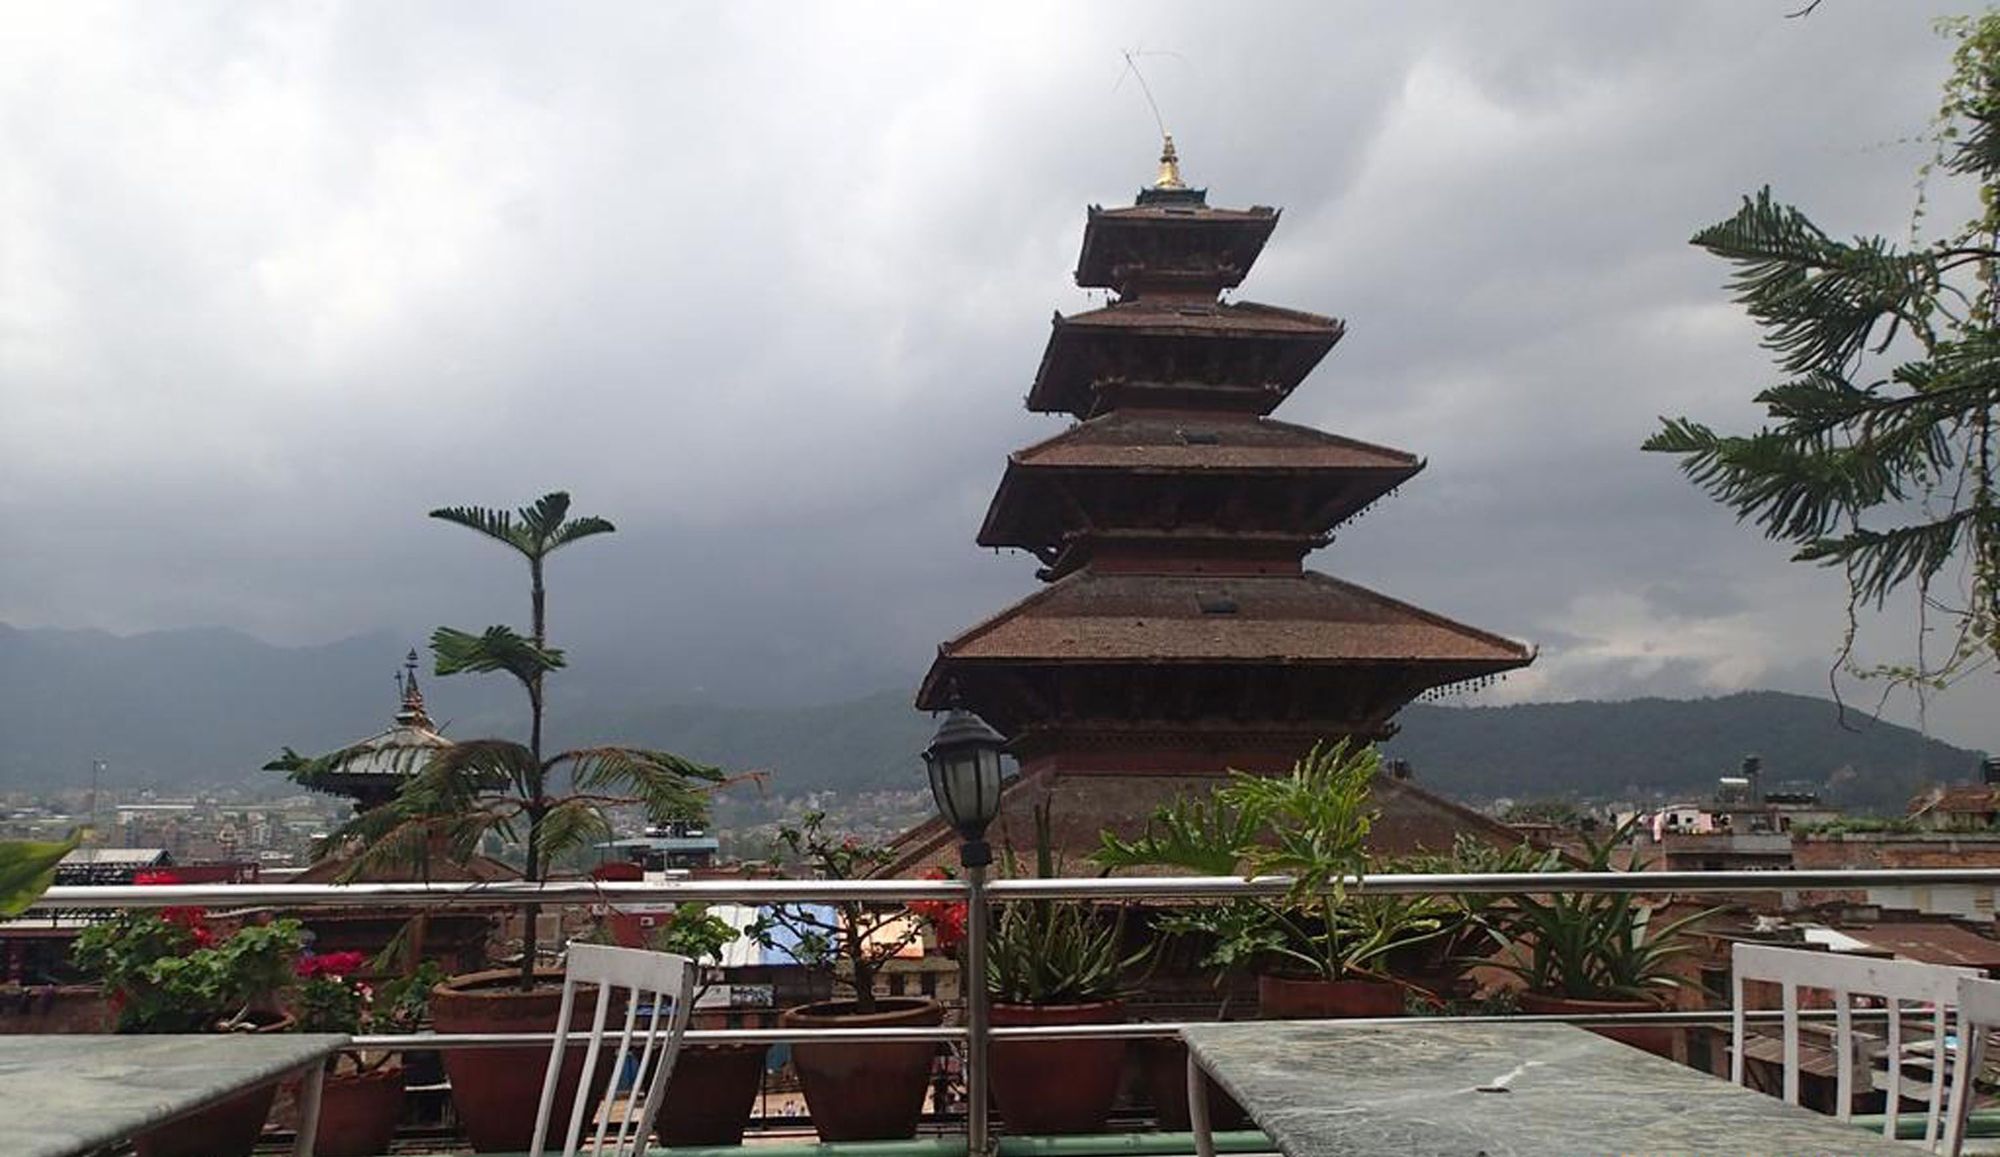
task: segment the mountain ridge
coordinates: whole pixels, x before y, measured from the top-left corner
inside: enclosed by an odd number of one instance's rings
[[[278,646],[226,627],[122,635],[90,630],[0,627],[0,786],[25,787],[86,783],[93,759],[107,760],[106,783],[123,786],[252,783],[265,779],[260,766],[285,745],[309,752],[330,750],[383,729],[396,706],[391,676],[410,642],[385,630],[322,644]],[[1420,783],[1461,798],[1685,795],[1705,792],[1750,752],[1764,756],[1768,782],[1799,781],[1822,787],[1846,806],[1893,812],[1926,783],[1971,778],[1981,754],[1850,712],[1845,730],[1831,701],[1781,692],[1753,691],[1701,699],[1580,700],[1495,706],[1412,705],[1384,753],[1411,761]],[[792,708],[660,703],[618,678],[594,679],[588,669],[571,669],[552,685],[551,740],[653,745],[733,769],[769,771],[768,790],[781,794],[922,787],[920,753],[935,724],[911,705],[911,691],[891,688],[841,701]],[[519,695],[504,679],[424,679],[432,712],[455,736],[518,735],[525,723]]]

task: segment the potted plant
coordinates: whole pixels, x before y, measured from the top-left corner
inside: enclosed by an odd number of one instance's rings
[[[419,864],[435,853],[468,859],[489,835],[521,846],[524,881],[542,882],[557,860],[610,836],[606,807],[640,807],[653,823],[701,817],[706,809],[705,788],[723,779],[718,771],[663,751],[611,746],[585,747],[544,755],[545,677],[566,665],[562,651],[547,644],[544,572],[548,556],[567,545],[615,529],[602,517],[569,517],[570,495],[556,491],[515,512],[473,507],[438,508],[430,516],[476,531],[518,553],[530,568],[531,631],[526,637],[503,625],[476,634],[439,627],[430,640],[437,675],[504,672],[520,684],[529,704],[529,740],[481,739],[389,752],[412,771],[393,800],[356,816],[321,844],[321,856],[358,846],[349,877],[379,865]],[[538,904],[520,909],[521,953],[517,967],[453,977],[432,992],[431,1013],[438,1032],[521,1033],[553,1031],[560,1003],[560,971],[538,971]],[[455,1106],[476,1151],[521,1151],[530,1147],[547,1051],[529,1047],[449,1050],[443,1055]],[[310,759],[288,749],[268,766],[308,785],[358,759],[379,757],[385,749],[356,747]],[[566,1121],[584,1059],[581,1045],[570,1050],[551,1121]],[[596,990],[578,992],[576,1016],[592,1016]]]
[[[1089,904],[1078,901],[1036,900],[994,907],[984,979],[991,998],[991,1023],[997,1027],[1123,1022],[1125,1015],[1121,982],[1126,970],[1148,955],[1148,948],[1125,956],[1123,910],[1108,921]],[[1101,1130],[1117,1094],[1127,1046],[1122,1038],[1054,1041],[996,1040],[991,1047],[991,1085],[996,1104],[1013,1132],[1035,1135],[1086,1133]],[[1060,875],[1050,837],[1049,804],[1035,805],[1035,875],[1044,879]],[[1011,847],[1002,861],[1009,877],[1024,874]]]
[[[662,1145],[673,1147],[740,1145],[762,1084],[769,1045],[757,1043],[736,1044],[684,1044],[668,1083],[656,1127]],[[737,929],[698,902],[680,904],[649,939],[650,948],[678,954],[705,965],[719,965],[723,948],[740,937]],[[691,1026],[702,1029],[729,1028],[742,1017],[728,1010],[700,1009],[700,995],[710,988],[706,975],[698,990]]]
[[[1411,927],[1430,927],[1433,933],[1404,940],[1383,954],[1385,968],[1411,986],[1410,997],[1434,1009],[1471,998],[1473,985],[1466,972],[1491,949],[1491,935],[1483,918],[1502,898],[1485,892],[1459,895],[1422,894],[1355,897],[1357,910],[1367,919],[1391,918]],[[1513,873],[1548,870],[1559,862],[1559,853],[1523,842],[1505,847],[1460,834],[1448,854],[1420,853],[1399,857],[1381,865],[1393,874],[1460,874]]]
[[[430,988],[445,980],[441,968],[428,961],[412,973],[374,987],[361,978],[368,961],[360,951],[301,955],[296,962],[292,1006],[299,1031],[359,1034],[366,1032],[404,1032],[413,1030],[425,1015]],[[317,1157],[368,1157],[387,1152],[401,1116],[405,1072],[396,1053],[346,1050],[327,1060],[315,1147]]]
[[[1681,934],[1720,910],[1710,909],[1652,928],[1652,909],[1633,892],[1551,893],[1543,896],[1522,895],[1488,909],[1482,920],[1501,953],[1489,962],[1520,977],[1526,988],[1517,996],[1520,1011],[1533,1014],[1638,1013],[1662,1010],[1667,995],[1685,982],[1671,970],[1674,960],[1692,948]],[[1675,1029],[1633,1026],[1598,1029],[1600,1034],[1671,1058]],[[1611,872],[1613,850],[1630,839],[1630,824],[1599,840],[1585,839],[1582,871]],[[1566,866],[1552,857],[1543,870],[1562,871]]]
[[[116,1031],[128,1033],[265,1032],[288,1029],[294,1020],[279,1009],[278,994],[288,983],[301,940],[297,921],[279,920],[222,933],[211,927],[203,909],[169,908],[156,911],[123,911],[80,932],[71,952],[76,966],[103,986],[117,1012]],[[275,1081],[133,1138],[139,1157],[243,1157],[254,1149],[276,1094]]]
[[[1408,905],[1356,902],[1346,879],[1361,876],[1368,866],[1366,839],[1376,813],[1369,790],[1380,761],[1374,748],[1341,743],[1315,746],[1287,775],[1268,777],[1237,772],[1206,801],[1179,799],[1157,811],[1143,836],[1130,842],[1106,832],[1096,859],[1107,868],[1174,867],[1205,874],[1290,875],[1293,885],[1278,900],[1250,899],[1193,910],[1188,927],[1204,929],[1216,939],[1206,963],[1221,967],[1257,962],[1260,1015],[1281,1018],[1400,1015],[1408,986],[1389,975],[1384,962],[1389,953],[1438,934],[1441,924],[1432,913]]]
[[[827,906],[777,905],[763,913],[750,932],[762,945],[787,951],[799,962],[816,968],[850,994],[784,1010],[779,1021],[786,1028],[927,1027],[942,1024],[943,1007],[927,997],[891,997],[875,992],[876,980],[885,963],[919,940],[924,925],[899,906],[889,908],[846,899]],[[799,1041],[792,1046],[792,1056],[816,1130],[823,1141],[893,1139],[913,1137],[937,1050],[931,1042],[821,1043]],[[887,865],[893,859],[886,847],[826,833],[824,812],[809,810],[798,824],[780,824],[777,855],[785,863],[827,880],[860,880]]]

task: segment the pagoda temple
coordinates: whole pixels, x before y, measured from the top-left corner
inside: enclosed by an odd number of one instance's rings
[[[344,761],[338,771],[317,774],[308,786],[317,791],[350,797],[356,801],[356,811],[367,811],[393,799],[416,767],[412,754],[418,750],[452,747],[452,741],[440,734],[427,713],[424,698],[416,677],[419,656],[413,648],[407,655],[403,670],[397,674],[399,705],[390,728],[351,745],[346,751],[357,753],[354,758]]]
[[[1010,797],[1031,784],[1066,798],[1054,808],[1057,827],[1075,826],[1067,845],[1093,847],[1097,828],[1137,823],[1162,798],[1233,769],[1275,774],[1323,739],[1389,737],[1397,711],[1425,691],[1488,678],[1533,661],[1532,648],[1304,567],[1305,555],[1331,542],[1335,531],[1424,468],[1413,454],[1270,418],[1344,334],[1342,321],[1286,308],[1221,298],[1242,283],[1279,221],[1276,208],[1218,209],[1182,181],[1172,139],[1166,138],[1157,180],[1129,208],[1089,208],[1075,281],[1112,295],[1105,307],[1056,319],[1026,404],[1033,411],[1075,418],[1067,431],[1011,455],[976,540],[983,546],[1025,549],[1039,559],[1043,589],[942,645],[916,697],[919,709],[940,710],[957,698],[1006,736],[1022,772]],[[1020,808],[1003,807],[1003,829]]]

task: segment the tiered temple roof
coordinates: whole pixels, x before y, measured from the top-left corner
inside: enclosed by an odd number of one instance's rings
[[[1303,567],[1305,555],[1330,542],[1334,531],[1424,468],[1416,455],[1269,418],[1344,335],[1340,320],[1287,308],[1219,299],[1244,280],[1280,218],[1275,209],[1220,210],[1182,182],[1170,139],[1157,182],[1126,209],[1090,209],[1075,279],[1116,294],[1107,306],[1057,319],[1026,402],[1030,411],[1072,414],[1078,425],[1011,456],[977,539],[984,546],[1021,548],[1040,558],[1047,587],[943,645],[918,694],[918,707],[939,710],[956,694],[1008,737],[1027,784],[1068,797],[1110,791],[1079,822],[1127,827],[1137,793],[1112,785],[1138,775],[1210,781],[1225,770],[1281,771],[1319,739],[1387,736],[1396,711],[1422,692],[1528,664],[1532,649]]]
[[[406,658],[404,670],[398,676],[399,702],[392,727],[349,746],[346,751],[360,753],[342,762],[339,770],[319,775],[311,786],[320,791],[348,796],[356,800],[358,810],[367,810],[392,800],[407,778],[421,766],[422,750],[452,747],[452,741],[440,734],[428,715],[416,674],[418,655],[413,649]]]

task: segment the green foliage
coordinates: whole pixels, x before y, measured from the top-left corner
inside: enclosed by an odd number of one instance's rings
[[[836,984],[851,991],[858,1013],[875,1012],[874,980],[887,962],[920,937],[924,925],[899,905],[878,905],[850,899],[824,905],[782,904],[764,909],[747,934],[767,949],[778,947],[778,932],[786,931],[794,942],[785,949],[802,964],[828,972]],[[892,863],[895,856],[887,847],[850,836],[838,838],[825,830],[826,813],[815,810],[806,812],[798,824],[780,824],[772,858],[791,870],[802,870],[821,880],[863,880]]]
[[[1127,957],[1120,951],[1124,938],[1124,908],[1120,906],[1115,919],[1103,920],[1091,904],[1080,901],[1035,900],[994,906],[987,953],[986,986],[996,1001],[1017,1004],[1042,1005],[1091,1003],[1118,997],[1123,976],[1150,953],[1146,947]],[[1058,863],[1050,833],[1049,805],[1045,800],[1034,807],[1036,879],[1068,875],[1067,868]],[[1009,878],[1025,875],[1011,846],[1002,859]]]
[[[1937,687],[2000,656],[2000,505],[1995,502],[1994,411],[2000,400],[2000,265],[2000,11],[1940,24],[1958,43],[1934,133],[1936,168],[1978,183],[1980,213],[1948,235],[1899,247],[1878,236],[1835,241],[1796,208],[1775,201],[1768,188],[1745,200],[1735,217],[1697,233],[1692,242],[1735,266],[1730,290],[1760,326],[1787,379],[1757,395],[1771,422],[1751,435],[1724,435],[1688,418],[1665,419],[1644,449],[1677,455],[1688,478],[1771,538],[1794,545],[1794,559],[1839,567],[1849,583],[1851,621],[1860,604],[1881,605],[1893,591],[1914,584],[1923,611],[1943,610],[1958,626],[1950,654],[1934,662],[1920,650],[1915,665],[1862,669],[1852,661],[1853,625],[1842,652],[1849,671]],[[1962,587],[1946,597],[1933,588],[1942,576]]]
[[[1488,908],[1483,916],[1486,927],[1507,958],[1492,963],[1520,975],[1531,991],[1576,999],[1639,999],[1682,984],[1670,970],[1674,959],[1692,948],[1681,934],[1719,911],[1713,908],[1652,929],[1652,909],[1631,892],[1521,895]],[[1584,872],[1611,872],[1614,850],[1629,843],[1635,828],[1627,823],[1599,840],[1585,840]],[[1552,856],[1542,866],[1542,871],[1561,872],[1568,865]]]
[[[182,909],[162,913],[125,911],[80,933],[72,949],[74,964],[104,987],[118,1011],[117,1030],[130,1033],[176,1033],[222,1031],[253,1026],[252,1013],[272,1007],[276,994],[288,984],[301,941],[298,921],[284,920],[243,927],[225,939],[212,939],[199,912]]]
[[[615,529],[609,521],[594,517],[568,518],[570,496],[555,491],[514,512],[471,507],[440,508],[430,516],[477,531],[523,555],[530,567],[532,629],[527,637],[503,625],[475,634],[441,626],[430,639],[437,675],[504,672],[519,682],[530,704],[530,741],[476,739],[443,748],[349,749],[318,758],[306,758],[289,749],[267,766],[309,786],[359,759],[388,757],[410,774],[392,802],[352,818],[321,846],[321,856],[357,845],[361,850],[345,871],[346,879],[383,867],[422,867],[440,846],[457,861],[472,857],[488,836],[525,843],[525,880],[542,881],[551,862],[606,839],[611,832],[606,807],[640,807],[653,823],[706,816],[706,787],[724,779],[719,770],[664,751],[612,746],[585,747],[543,755],[544,677],[566,665],[562,652],[546,644],[545,559],[562,546]],[[534,904],[524,906],[521,988],[532,988],[536,954]]]
[[[513,513],[496,509],[461,506],[433,509],[429,517],[467,527],[513,548],[531,561],[540,560],[560,547],[593,535],[612,532],[616,528],[607,520],[592,515],[569,520],[570,495],[559,491],[548,494]]]
[[[489,626],[481,635],[472,635],[452,628],[440,627],[433,632],[430,643],[435,659],[435,671],[440,677],[463,673],[507,672],[527,687],[547,673],[566,666],[562,650],[538,645],[503,625]]]
[[[1437,932],[1437,920],[1417,906],[1386,902],[1353,903],[1348,882],[1367,869],[1366,839],[1376,813],[1369,791],[1380,762],[1375,748],[1342,743],[1317,746],[1285,776],[1265,777],[1237,772],[1206,801],[1181,798],[1155,812],[1144,835],[1130,842],[1105,832],[1096,859],[1105,868],[1171,867],[1198,874],[1289,875],[1294,883],[1280,901],[1244,900],[1195,907],[1162,923],[1163,931],[1209,935],[1216,942],[1203,964],[1221,970],[1257,961],[1330,979],[1380,973],[1384,954]]]
[[[739,938],[739,932],[728,922],[712,914],[705,903],[682,903],[668,916],[665,923],[656,927],[649,944],[655,950],[677,954],[697,962],[714,964],[720,962],[722,949]]]
[[[76,836],[62,842],[0,841],[0,919],[17,916],[54,883],[58,862],[77,845]]]
[[[1581,831],[1596,827],[1596,821],[1571,801],[1562,799],[1540,799],[1515,803],[1508,807],[1502,816],[1503,821],[1512,824],[1548,824],[1564,830]]]
[[[376,990],[373,1006],[374,1023],[384,1032],[411,1032],[427,1025],[429,1021],[429,1000],[433,989],[447,979],[444,969],[435,960],[424,960],[408,973],[386,981]]]

